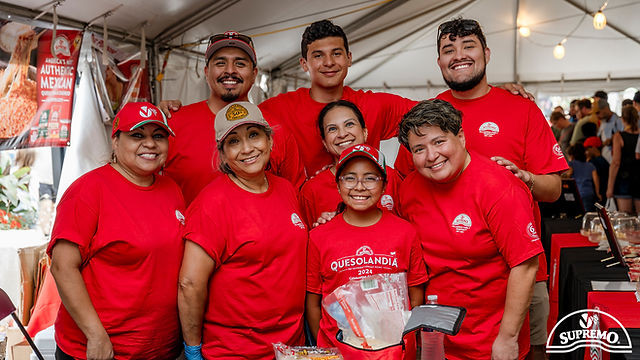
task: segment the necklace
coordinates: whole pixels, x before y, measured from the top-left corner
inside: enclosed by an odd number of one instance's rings
[[[263,184],[256,185],[256,188],[252,188],[250,185],[251,182],[245,182],[234,174],[229,174],[229,176],[233,182],[243,189],[252,193],[263,193],[267,191],[269,187],[268,178],[267,180],[266,174],[263,174]]]

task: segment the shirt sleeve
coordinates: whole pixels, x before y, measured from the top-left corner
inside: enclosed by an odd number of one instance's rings
[[[405,113],[407,113],[417,102],[397,95],[385,93],[375,93],[376,97],[375,101],[379,103],[382,106],[379,118],[376,120],[382,122],[379,127],[382,129],[381,136],[381,140],[386,140],[397,136],[399,125]]]
[[[398,153],[394,164],[394,168],[399,174],[402,178],[406,178],[415,168],[412,157],[411,153],[402,145],[401,145],[398,151]]]
[[[527,170],[535,174],[548,174],[563,171],[568,169],[566,161],[559,145],[558,145],[548,124],[542,113],[535,103],[531,102],[529,106],[529,114],[525,144],[525,165]]]
[[[490,208],[487,214],[487,223],[500,252],[510,268],[514,267],[529,259],[543,252],[539,236],[535,229],[535,222],[532,211],[532,199],[527,189],[523,186],[512,184],[505,184],[502,191],[497,199]]]
[[[271,154],[271,164],[273,173],[290,181],[295,189],[300,189],[306,178],[305,168],[303,162],[296,140],[286,127],[279,125],[274,125],[273,148]]]
[[[313,219],[314,208],[313,205],[312,193],[309,188],[305,183],[301,189],[298,195],[299,206],[300,208],[301,216],[306,225],[309,230],[316,219]]]
[[[99,216],[98,205],[99,190],[92,187],[87,187],[82,180],[75,182],[64,194],[56,210],[56,219],[52,230],[51,239],[47,249],[47,254],[51,256],[53,248],[59,240],[63,239],[78,245],[83,263],[91,256],[92,252],[93,239],[97,229]]]
[[[224,255],[228,253],[227,248],[227,243],[222,224],[224,222],[215,214],[210,214],[204,206],[201,206],[205,203],[203,196],[207,193],[203,190],[187,210],[186,220],[186,224],[183,238],[193,242],[200,246],[213,260],[215,264],[216,269],[228,258]],[[217,214],[224,213],[220,210]]]
[[[407,276],[407,280],[408,286],[415,286],[420,285],[428,281],[428,276],[426,266],[423,257],[423,250],[421,246],[419,238],[417,234],[412,227],[410,234],[411,240],[410,262]]]
[[[321,262],[319,250],[317,246],[313,240],[313,234],[311,234],[308,246],[307,255],[306,281],[307,283],[307,291],[313,293],[318,294],[322,294],[322,285],[321,266]]]

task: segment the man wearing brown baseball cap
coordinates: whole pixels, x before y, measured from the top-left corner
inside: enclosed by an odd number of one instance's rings
[[[209,44],[205,53],[206,63],[204,70],[207,83],[211,91],[209,99],[182,107],[171,116],[169,122],[176,135],[170,146],[170,150],[164,173],[174,179],[181,188],[188,206],[203,187],[220,174],[213,162],[214,156],[217,152],[215,139],[216,135],[214,125],[216,113],[225,106],[234,101],[248,101],[248,94],[254,82],[258,72],[256,55],[252,39],[248,36],[231,31],[210,36]],[[271,172],[288,180],[297,188],[302,185],[305,178],[304,169],[295,140],[285,127],[274,126],[273,147],[270,163]],[[170,101],[167,106],[175,111],[179,107],[173,107]]]

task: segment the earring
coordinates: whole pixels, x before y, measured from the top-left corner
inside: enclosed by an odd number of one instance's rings
[[[116,164],[117,162],[117,158],[114,152],[112,152],[111,158],[111,162],[112,164]]]

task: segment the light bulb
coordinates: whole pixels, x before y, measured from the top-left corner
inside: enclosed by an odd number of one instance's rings
[[[553,50],[553,54],[555,58],[559,60],[563,58],[565,55],[565,49],[562,43],[558,43],[554,48]]]
[[[593,25],[595,29],[600,30],[604,29],[606,25],[606,17],[603,12],[600,10],[594,15],[593,20]]]
[[[519,32],[522,37],[526,37],[530,36],[531,32],[529,27],[525,26],[521,26],[520,28],[519,26]]]

